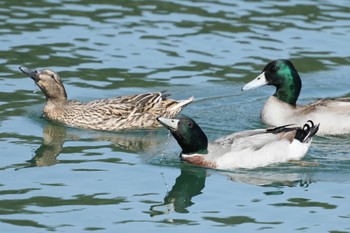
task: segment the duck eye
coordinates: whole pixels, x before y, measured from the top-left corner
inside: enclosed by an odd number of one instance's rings
[[[193,127],[193,123],[192,122],[188,122],[187,125],[190,129],[191,128]]]
[[[277,66],[272,66],[271,70],[272,68],[272,72],[273,70],[275,72],[279,70],[279,67]]]

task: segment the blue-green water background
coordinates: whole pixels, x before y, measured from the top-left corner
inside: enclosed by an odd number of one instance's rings
[[[211,140],[235,131],[265,127],[259,120],[259,114],[264,101],[274,90],[270,86],[243,93],[239,90],[243,84],[254,78],[268,61],[280,58],[291,58],[304,80],[299,103],[306,103],[321,97],[347,96],[350,92],[349,59],[350,11],[348,1],[300,1],[204,1],[162,1],[34,0],[30,1],[8,0],[0,2],[0,162],[0,232],[191,232],[195,231],[208,232],[350,232],[350,153],[349,136],[327,137],[316,137],[306,157],[307,167],[292,163],[280,164],[258,169],[227,172],[204,169],[181,163],[178,157],[180,149],[165,129],[125,133],[111,133],[73,129],[53,124],[40,117],[45,100],[32,81],[19,72],[18,67],[24,65],[33,68],[50,68],[59,72],[71,99],[86,100],[153,91],[168,90],[176,100],[193,96],[197,100],[182,112],[192,117],[203,127]]]

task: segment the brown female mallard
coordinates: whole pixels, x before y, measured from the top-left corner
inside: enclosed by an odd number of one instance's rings
[[[85,103],[73,100],[68,100],[66,91],[62,82],[58,74],[50,69],[36,70],[32,70],[23,66],[18,68],[25,74],[32,78],[36,84],[46,96],[47,103],[43,110],[43,115],[48,119],[70,126],[88,129],[114,131],[128,129],[141,129],[158,127],[161,125],[157,122],[156,118],[160,116],[171,118],[177,116],[184,107],[193,101],[193,97],[186,100],[182,100],[178,101],[166,98],[169,95],[162,92],[149,93],[124,96],[96,100]]]

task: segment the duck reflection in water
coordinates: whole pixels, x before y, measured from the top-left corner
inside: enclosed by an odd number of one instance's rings
[[[185,163],[181,168],[181,174],[177,178],[172,188],[166,195],[162,204],[153,205],[150,209],[150,215],[153,216],[167,214],[171,212],[184,213],[188,213],[187,208],[194,204],[192,201],[192,198],[202,193],[202,189],[205,187],[206,173],[206,169],[186,166]]]
[[[35,154],[33,158],[27,161],[31,164],[25,167],[32,167],[39,166],[37,167],[45,166],[49,166],[54,165],[58,163],[57,156],[62,152],[64,142],[66,138],[66,130],[63,126],[51,124],[48,124],[43,131],[43,140],[42,145],[33,153]]]
[[[237,182],[259,186],[264,187],[273,187],[277,188],[282,187],[296,187],[307,188],[310,184],[314,182],[309,173],[305,173],[306,167],[300,166],[298,163],[296,166],[280,167],[269,167],[265,169],[249,170],[241,170],[234,172],[223,172],[222,174],[228,177],[228,179]],[[308,166],[312,169],[314,165],[310,163]]]
[[[159,215],[168,214],[173,212],[182,213],[188,213],[187,208],[193,205],[192,198],[203,193],[201,192],[205,186],[206,177],[210,175],[213,170],[186,164],[181,164],[181,171],[170,191],[166,193],[163,203],[150,206],[150,215],[151,217]],[[229,171],[225,172],[221,171],[216,171],[234,182],[238,182],[269,188],[273,188],[273,190],[267,190],[263,193],[266,195],[280,195],[285,192],[279,190],[282,187],[293,187],[308,188],[310,184],[314,182],[309,175],[304,174],[301,172],[289,173],[282,169],[282,171],[277,170],[273,171],[269,170],[265,171],[257,170],[239,170],[235,172]]]
[[[73,141],[83,140],[98,141],[104,141],[111,142],[116,147],[118,151],[134,153],[143,153],[143,152],[156,150],[159,146],[164,144],[167,139],[159,131],[153,130],[147,130],[129,131],[112,133],[96,131],[87,131],[78,129],[68,128],[64,126],[49,122],[45,127],[43,131],[43,140],[41,146],[35,150],[33,158],[28,160],[29,164],[16,169],[17,170],[23,168],[49,166],[59,163],[57,158],[64,148],[63,145],[66,140]]]

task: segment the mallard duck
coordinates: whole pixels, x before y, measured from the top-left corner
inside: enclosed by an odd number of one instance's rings
[[[52,70],[44,69],[39,71],[30,69],[22,66],[18,68],[25,74],[33,79],[36,84],[46,96],[47,103],[43,110],[44,117],[59,123],[74,127],[88,129],[114,131],[128,129],[137,129],[152,128],[160,126],[156,119],[157,116],[174,117],[187,105],[193,101],[193,97],[186,100],[178,101],[166,98],[170,95],[161,92],[149,93],[125,96],[96,100],[85,103],[73,100],[67,100],[67,94],[63,84],[58,74]]]
[[[276,126],[286,124],[295,124],[301,126],[305,121],[310,119],[315,122],[319,122],[322,126],[317,135],[329,135],[346,134],[350,133],[350,98],[334,98],[322,99],[312,103],[304,105],[296,105],[301,90],[302,84],[299,74],[293,64],[288,60],[281,59],[270,62],[266,65],[259,76],[242,87],[242,90],[247,90],[259,87],[265,85],[272,85],[276,87],[276,91],[266,102],[261,112],[261,117],[263,122],[271,126]]]
[[[313,137],[319,129],[319,125],[314,125],[313,121],[309,121],[301,128],[297,127],[281,126],[276,128],[251,130],[239,132],[220,138],[213,142],[209,143],[206,135],[195,121],[189,117],[184,116],[177,119],[159,117],[158,121],[168,129],[174,137],[182,149],[181,156],[182,160],[194,164],[210,168],[228,170],[240,168],[245,168],[250,169],[265,166],[276,163],[286,162],[290,160],[299,160],[304,157],[311,143]]]

